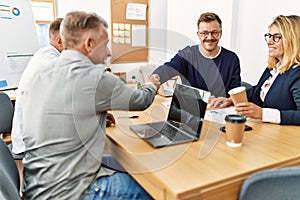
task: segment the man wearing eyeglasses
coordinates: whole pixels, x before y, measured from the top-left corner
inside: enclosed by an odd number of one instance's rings
[[[237,87],[241,85],[240,68],[240,64],[238,56],[233,52],[228,50],[218,45],[222,35],[222,22],[218,15],[214,13],[203,13],[198,20],[197,24],[198,28],[197,34],[200,42],[200,45],[188,46],[181,50],[169,61],[158,67],[151,75],[159,79],[162,84],[175,76],[180,76],[182,83],[205,90],[210,91],[213,96],[222,97],[228,96],[228,91],[233,88]]]

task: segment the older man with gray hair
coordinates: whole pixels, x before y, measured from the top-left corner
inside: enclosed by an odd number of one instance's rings
[[[23,115],[24,119],[24,140],[26,148],[25,157],[23,161],[24,169],[23,192],[25,199],[118,199],[122,198],[133,199],[151,199],[148,193],[128,174],[101,167],[101,158],[104,150],[105,140],[106,118],[107,110],[127,110],[136,111],[143,110],[150,106],[153,101],[160,84],[157,80],[149,78],[148,82],[143,88],[137,89],[128,86],[116,76],[106,71],[103,61],[111,54],[107,46],[108,42],[107,22],[94,13],[76,11],[68,13],[63,20],[61,27],[61,34],[64,50],[58,58],[52,61],[34,63],[43,67],[36,72],[31,81],[27,83],[22,92],[24,103]]]

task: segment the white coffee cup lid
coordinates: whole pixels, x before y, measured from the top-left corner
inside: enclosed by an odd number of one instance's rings
[[[246,87],[244,86],[239,86],[241,87],[237,87],[232,89],[227,93],[229,94],[233,94],[238,93],[246,89]]]

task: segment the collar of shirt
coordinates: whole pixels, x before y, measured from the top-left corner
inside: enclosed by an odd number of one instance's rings
[[[206,58],[210,59],[214,59],[214,58],[218,57],[221,52],[222,48],[223,47],[219,46],[219,50],[216,56],[212,57],[207,56],[201,51],[201,47],[199,44],[199,48],[198,48],[200,53]]]
[[[274,82],[280,71],[280,67],[275,71],[273,68],[270,72],[271,75],[269,77],[264,83],[261,88],[260,97],[263,102],[270,88]]]

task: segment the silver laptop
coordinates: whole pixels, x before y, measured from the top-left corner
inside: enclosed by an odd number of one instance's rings
[[[210,94],[210,92],[189,86],[181,84],[176,84],[170,107],[167,119],[166,121],[162,121],[143,124],[139,124],[131,125],[130,129],[135,132],[138,136],[142,138],[150,144],[155,147],[160,147],[177,144],[185,143],[194,141],[199,139],[203,121],[208,101]]]

